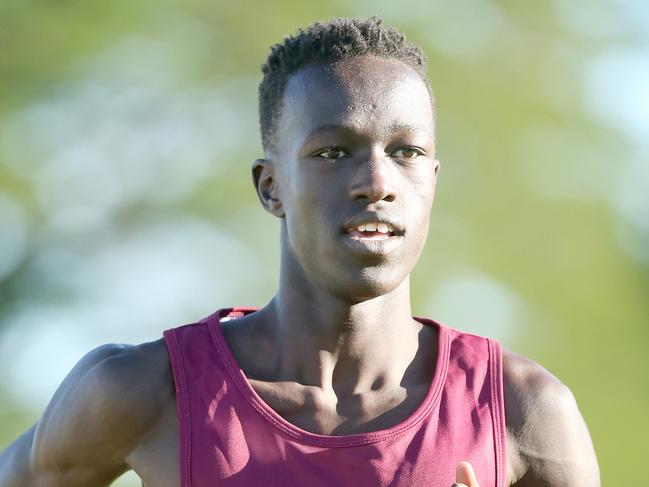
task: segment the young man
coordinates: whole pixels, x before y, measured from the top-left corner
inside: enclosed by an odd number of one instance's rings
[[[224,309],[200,322],[165,332],[164,340],[133,346],[106,345],[91,352],[78,363],[60,387],[39,422],[0,456],[0,486],[104,486],[128,469],[135,470],[147,486],[161,487],[361,485],[366,486],[450,486],[454,481],[471,487],[532,486],[592,487],[599,485],[598,468],[588,431],[569,390],[535,362],[501,349],[496,341],[458,332],[424,318],[411,317],[408,277],[424,248],[439,166],[435,156],[435,113],[422,52],[399,33],[374,19],[341,19],[314,25],[274,47],[266,63],[260,90],[261,132],[266,157],[253,162],[253,181],[263,208],[279,219],[281,230],[281,270],[277,294],[262,310]]]

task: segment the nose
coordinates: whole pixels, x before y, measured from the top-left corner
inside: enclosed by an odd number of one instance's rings
[[[393,202],[396,198],[396,190],[394,184],[395,180],[394,169],[391,165],[391,161],[383,154],[376,154],[372,153],[369,157],[359,162],[351,181],[350,190],[350,195],[353,200],[365,199],[369,203],[375,203],[381,201]]]

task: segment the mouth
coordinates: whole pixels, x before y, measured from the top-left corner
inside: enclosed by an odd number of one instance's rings
[[[364,254],[386,255],[395,249],[401,241],[404,232],[393,224],[379,221],[367,221],[364,223],[355,224],[346,228],[344,235],[346,243],[354,250],[359,253]]]
[[[370,223],[360,224],[354,227],[347,228],[346,233],[353,240],[366,240],[370,241],[379,240],[386,240],[397,235],[394,228],[390,223],[376,222],[368,222]]]

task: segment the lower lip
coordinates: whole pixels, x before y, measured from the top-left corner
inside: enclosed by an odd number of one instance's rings
[[[368,254],[382,255],[386,255],[393,251],[401,242],[402,238],[401,236],[390,236],[386,238],[361,238],[347,234],[342,235],[344,240],[349,247],[357,252]]]

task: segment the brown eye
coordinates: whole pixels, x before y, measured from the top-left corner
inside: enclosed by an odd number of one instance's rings
[[[342,149],[334,147],[329,147],[317,152],[316,156],[320,157],[326,160],[334,161],[344,157],[348,154]]]
[[[406,147],[396,150],[393,154],[393,156],[402,158],[407,159],[414,159],[424,154],[422,150],[414,147]]]

